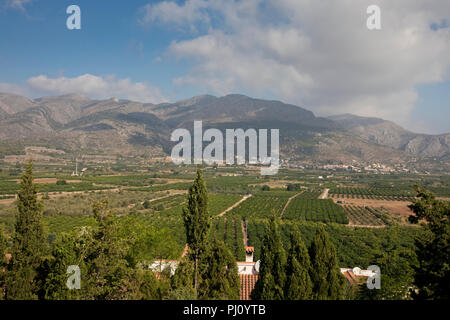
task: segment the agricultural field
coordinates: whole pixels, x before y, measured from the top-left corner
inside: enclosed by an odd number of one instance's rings
[[[345,212],[349,220],[350,225],[369,226],[383,226],[386,224],[371,211],[375,209],[370,209],[367,207],[355,206],[351,205],[343,206]]]
[[[372,188],[366,187],[362,188],[358,187],[340,187],[338,188],[333,188],[328,192],[332,198],[363,199],[383,200],[394,201],[412,201],[414,198],[414,194],[413,190],[406,190],[402,188]]]
[[[238,206],[232,210],[229,214],[236,217],[251,218],[249,217],[266,218],[270,217],[273,215],[280,216],[282,211],[290,197],[296,194],[296,192],[278,191],[265,191],[256,194],[243,202]]]
[[[231,206],[237,202],[242,199],[242,196],[233,194],[208,194],[208,204],[209,212],[212,216],[216,216],[224,211]],[[165,204],[165,209],[159,210],[161,214],[172,215],[181,215],[182,209],[185,204],[186,196],[185,195],[181,196],[176,196],[176,198],[170,199],[164,199],[160,201]],[[167,205],[169,200],[171,205]]]
[[[317,176],[327,176],[324,172],[308,170],[293,170],[281,169],[277,177],[261,177],[258,171],[228,167],[216,169],[210,167],[203,170],[208,192],[210,213],[212,217],[212,235],[224,241],[239,262],[245,259],[244,236],[241,226],[242,221],[248,234],[248,245],[256,247],[255,256],[259,256],[267,219],[273,215],[280,217],[282,212],[281,228],[284,240],[293,226],[299,226],[308,244],[318,221],[325,224],[337,246],[343,266],[353,267],[363,259],[357,255],[362,255],[368,261],[370,252],[380,246],[378,239],[384,239],[394,232],[392,227],[399,226],[403,235],[409,240],[411,232],[405,220],[410,213],[406,205],[415,197],[411,184],[418,179],[412,176],[390,177],[344,173],[322,180]],[[175,243],[171,258],[177,259],[183,251],[186,241],[181,209],[185,206],[187,190],[193,183],[195,167],[177,168],[147,167],[143,171],[138,164],[128,165],[120,163],[109,168],[100,167],[92,174],[81,177],[71,177],[66,174],[54,174],[55,168],[50,166],[36,166],[36,181],[44,206],[44,226],[48,233],[48,242],[52,243],[62,232],[70,232],[84,226],[95,225],[92,215],[92,203],[108,198],[110,207],[119,220],[125,224],[133,221],[158,230],[165,230],[168,240]],[[17,182],[22,171],[11,167],[10,174],[0,173],[0,224],[4,225],[9,236],[14,229],[14,218],[15,205],[12,201],[20,186]],[[446,194],[447,181],[437,177],[428,177],[427,183],[442,196]],[[245,197],[252,195],[221,217],[216,217]],[[325,188],[329,188],[329,199],[318,199]],[[282,184],[291,184],[291,191],[275,187]],[[396,212],[400,212],[403,219],[400,224],[395,218]],[[332,202],[339,199],[345,199],[343,206]],[[262,186],[273,186],[268,191]],[[367,231],[367,240],[363,235]]]
[[[333,222],[342,224],[346,224],[350,223],[341,206],[335,204],[331,199],[307,199],[296,197],[290,202],[283,215],[283,219],[290,220],[311,221],[327,223]]]
[[[237,261],[245,261],[245,253],[241,220],[233,218],[225,217],[221,217],[213,220],[212,226],[209,236],[211,240],[214,237],[219,240],[223,240],[232,253],[234,254]]]
[[[322,189],[314,189],[312,190],[306,190],[302,192],[295,198],[298,199],[316,199],[321,195],[322,191]]]

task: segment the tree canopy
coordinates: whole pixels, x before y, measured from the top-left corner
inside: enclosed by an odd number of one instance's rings
[[[413,292],[413,297],[417,299],[450,299],[450,248],[449,244],[450,234],[450,224],[449,220],[450,210],[450,202],[437,200],[433,194],[423,189],[416,186],[417,199],[408,207],[415,213],[408,218],[413,223],[425,222],[422,224],[426,232],[421,237],[417,237],[416,244],[416,251],[418,264],[415,268],[414,284],[417,286],[418,292]]]

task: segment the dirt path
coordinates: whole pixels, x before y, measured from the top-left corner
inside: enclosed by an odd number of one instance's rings
[[[244,201],[251,197],[252,195],[250,194],[248,195],[246,195],[240,200],[231,206],[229,207],[218,215],[216,216],[219,217],[220,217],[224,215],[228,212],[236,207]]]
[[[188,248],[189,250],[188,244],[186,244],[182,254],[181,257],[181,258],[185,257],[188,253]]]
[[[15,202],[17,198],[16,194],[15,196],[14,194],[14,198],[0,199],[0,204],[8,206]]]
[[[326,188],[325,188],[323,192],[319,197],[319,199],[326,199],[328,198],[328,194],[330,189]]]
[[[387,226],[385,225],[378,226],[368,225],[359,225],[348,223],[350,224],[348,224],[344,226],[351,227],[356,227],[371,228],[383,228]]]
[[[53,199],[65,196],[67,195],[82,194],[86,192],[92,192],[96,193],[103,192],[118,192],[122,189],[120,188],[115,188],[113,189],[102,189],[94,190],[74,191],[54,192],[49,192],[48,194],[51,199]],[[44,193],[39,193],[39,196],[43,197]]]
[[[285,211],[292,199],[296,198],[298,196],[304,192],[304,191],[301,192],[289,198],[282,211],[280,215],[280,219],[282,219],[283,216]]]
[[[247,246],[247,242],[248,240],[247,235],[247,231],[245,225],[244,227],[244,222],[245,221],[241,220],[241,225],[243,236],[243,242],[245,249]]]

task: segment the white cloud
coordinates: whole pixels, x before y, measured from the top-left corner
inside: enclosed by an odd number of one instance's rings
[[[29,95],[29,91],[27,89],[15,84],[7,83],[0,83],[0,93],[10,93],[24,96],[28,96]]]
[[[369,31],[366,27],[366,9],[374,1],[334,0],[250,0],[246,1],[226,0],[187,0],[182,6],[170,0],[147,6],[147,14],[141,22],[148,24],[155,22],[186,26],[188,30],[195,29],[196,24],[206,21],[207,25],[203,33],[187,40],[173,42],[167,52],[178,58],[191,60],[193,66],[190,72],[174,80],[177,85],[191,85],[211,90],[219,94],[234,92],[247,92],[253,95],[270,94],[284,101],[298,104],[321,114],[349,112],[356,114],[383,117],[405,123],[418,98],[415,87],[422,84],[444,81],[450,68],[450,28],[441,28],[434,30],[429,26],[434,23],[441,25],[443,20],[449,19],[450,1],[404,0],[376,0],[382,11],[382,31]]]
[[[154,22],[159,22],[163,24],[167,24],[178,27],[187,24],[195,30],[193,23],[200,21],[207,22],[209,21],[209,17],[206,12],[203,12],[202,9],[207,8],[209,5],[207,0],[187,0],[184,5],[179,5],[174,2],[168,2],[164,1],[156,4],[148,4],[141,8],[141,16],[138,22],[142,25],[148,25]]]
[[[33,0],[6,0],[5,4],[6,8],[10,8],[17,9],[24,11],[25,9],[24,5],[32,1]]]
[[[156,103],[167,101],[158,88],[154,87],[147,83],[143,82],[132,82],[129,78],[119,79],[114,76],[107,76],[101,77],[90,74],[85,74],[80,76],[71,78],[66,77],[50,78],[45,75],[40,75],[35,77],[29,78],[27,82],[30,88],[37,92],[54,95],[60,95],[72,93],[79,93],[93,98],[104,99],[115,96],[136,101]]]

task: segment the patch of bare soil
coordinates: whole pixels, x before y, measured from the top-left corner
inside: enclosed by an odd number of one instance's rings
[[[7,199],[0,199],[0,204],[8,206],[12,204],[16,199],[17,198],[9,198]]]
[[[183,179],[176,179],[168,178],[170,179],[164,178],[155,178],[154,180],[163,182],[165,182],[160,185],[164,185],[177,183],[190,182],[193,180]]]
[[[121,190],[120,188],[114,188],[116,189],[112,189],[92,190],[79,191],[59,192],[49,192],[48,194],[50,198],[50,199],[54,199],[69,195],[80,194],[82,194],[88,192],[96,192],[94,193],[103,192],[117,192]],[[42,196],[42,195],[43,194],[39,195]]]
[[[328,194],[330,189],[326,188],[319,197],[319,199],[326,199],[328,198]]]
[[[407,216],[411,215],[411,211],[407,206],[412,203],[408,201],[393,201],[383,200],[361,199],[332,198],[335,203],[339,200],[342,200],[344,204],[349,205],[365,206],[376,207],[383,207],[394,213],[398,213],[402,216]]]

